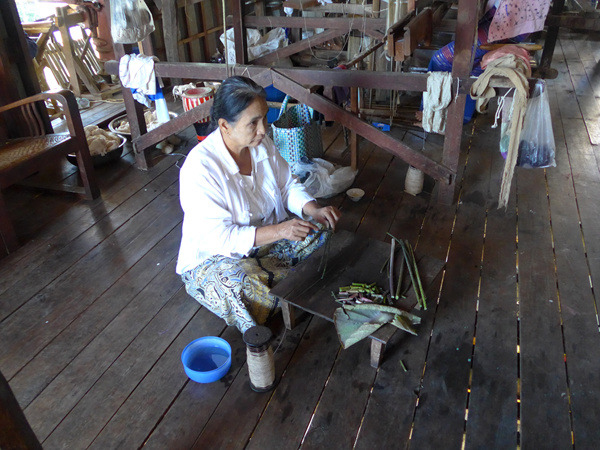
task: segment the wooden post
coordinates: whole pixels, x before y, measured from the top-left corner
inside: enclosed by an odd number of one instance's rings
[[[352,170],[357,170],[358,160],[358,138],[356,132],[352,129],[350,139],[351,161],[351,166]],[[359,108],[358,107],[358,88],[354,87],[350,87],[351,99],[351,110],[353,113],[358,115]]]
[[[540,74],[544,79],[551,71],[551,64],[557,38],[558,38],[559,26],[557,25],[548,27],[548,29],[540,62],[539,70]],[[565,0],[555,0],[552,5],[551,12],[554,15],[560,15],[564,7]]]
[[[472,69],[474,54],[473,50],[476,39],[480,2],[474,2],[470,0],[459,0],[458,9],[458,15],[456,27],[455,55],[452,70],[452,79],[468,77]],[[445,136],[443,150],[442,164],[454,172],[457,173],[460,152],[466,94],[461,94],[455,97],[448,108]],[[443,182],[438,182],[438,202],[445,204],[453,204],[456,185],[456,180],[454,176],[447,185]],[[453,88],[455,94],[457,85],[454,81]]]
[[[235,47],[236,63],[239,64],[246,64],[248,60],[247,51],[246,29],[243,22],[243,9],[242,0],[232,0],[233,8],[232,14],[233,16],[234,40]]]
[[[128,120],[130,125],[131,138],[133,143],[136,165],[139,169],[146,170],[151,166],[151,162],[148,157],[146,149],[138,149],[135,142],[141,135],[146,133],[147,131],[144,115],[143,105],[134,100],[133,96],[130,90],[125,87],[122,92]],[[116,44],[115,42],[114,46],[116,57],[119,59],[125,55],[125,48],[123,44]]]
[[[14,251],[18,248],[18,240],[13,226],[10,220],[8,215],[8,211],[1,190],[0,193],[0,245],[3,240],[4,246],[7,253],[10,253]],[[0,252],[1,254],[5,252]]]
[[[371,338],[371,346],[370,361],[370,365],[374,368],[378,368],[382,362],[383,356],[385,350],[386,344],[376,339]]]
[[[162,16],[162,20],[164,43],[168,62],[175,63],[180,62],[178,50],[178,32],[176,11],[177,5],[177,0],[163,0]],[[175,85],[182,84],[182,78],[172,78],[172,83]]]
[[[69,31],[69,27],[67,21],[67,11],[68,7],[60,7],[56,9],[58,25],[61,34],[63,51],[67,68],[69,74],[71,90],[75,93],[76,96],[81,96],[82,93],[77,74],[77,69],[75,61],[72,43]]]
[[[4,376],[0,372],[0,448],[5,449],[22,449],[41,450],[42,448],[39,442],[27,420],[10,387]]]
[[[295,327],[295,311],[294,307],[284,300],[282,300],[281,303],[282,312],[284,323],[286,329],[291,330]]]

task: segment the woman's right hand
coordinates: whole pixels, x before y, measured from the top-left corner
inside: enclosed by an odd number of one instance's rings
[[[318,227],[313,223],[298,218],[294,218],[280,223],[277,225],[278,229],[278,234],[281,239],[286,239],[294,241],[302,241],[309,235],[311,231],[318,231]]]

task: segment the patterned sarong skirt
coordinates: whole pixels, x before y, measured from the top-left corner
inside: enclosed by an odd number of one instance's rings
[[[279,299],[268,292],[287,275],[292,266],[303,260],[324,244],[330,235],[328,230],[310,234],[304,241],[298,242],[283,240],[253,249],[249,256],[237,259],[218,255],[213,256],[204,261],[198,267],[181,274],[187,293],[219,317],[223,318],[228,325],[235,325],[242,333],[252,326],[265,323],[279,308]]]

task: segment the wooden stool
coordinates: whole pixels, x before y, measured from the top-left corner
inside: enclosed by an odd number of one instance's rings
[[[387,272],[380,270],[390,256],[390,244],[361,237],[346,231],[339,231],[332,235],[324,278],[319,268],[325,249],[325,245],[307,259],[293,268],[289,275],[269,292],[280,298],[284,321],[287,330],[295,326],[295,308],[299,309],[333,322],[334,311],[341,305],[332,298],[332,292],[337,293],[340,286],[349,285],[353,282],[374,283],[384,289],[389,285]],[[435,298],[441,277],[441,272],[444,262],[434,258],[417,256],[421,279],[428,298]],[[371,335],[371,367],[379,367],[387,344],[397,329],[394,325],[386,324]],[[397,305],[403,309],[410,310],[417,303],[412,288],[408,296]]]

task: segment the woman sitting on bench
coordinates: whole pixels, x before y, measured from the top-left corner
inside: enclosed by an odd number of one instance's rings
[[[342,213],[333,206],[321,207],[292,176],[289,166],[279,153],[266,133],[266,115],[268,110],[264,89],[248,78],[236,76],[226,79],[216,93],[211,111],[212,122],[217,128],[201,143],[191,150],[180,172],[180,200],[184,213],[182,241],[176,270],[184,282],[188,293],[211,311],[242,332],[257,324],[262,324],[273,315],[278,305],[278,299],[269,294],[269,289],[286,276],[292,266],[304,259],[323,244],[329,233],[320,232],[325,228],[334,229]],[[286,209],[297,216],[288,220]]]

